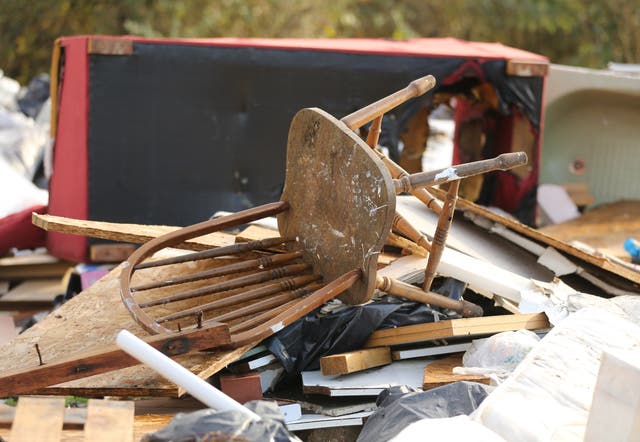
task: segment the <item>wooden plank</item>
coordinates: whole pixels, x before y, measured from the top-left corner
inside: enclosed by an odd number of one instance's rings
[[[566,242],[555,238],[541,231],[537,230],[525,225],[514,219],[508,218],[466,200],[459,198],[457,202],[457,209],[467,211],[485,218],[505,226],[534,240],[555,248],[572,256],[637,284],[640,284],[640,272],[637,272],[618,264],[603,256],[596,256],[589,254]],[[443,191],[433,188],[434,195],[440,198],[444,197],[445,193]]]
[[[34,345],[38,343],[45,363],[66,356],[100,346],[112,344],[120,329],[126,329],[140,337],[146,334],[131,317],[120,299],[119,288],[120,265],[82,293],[67,302],[37,324],[18,336],[11,342],[0,346],[0,373],[11,370],[26,369],[37,365],[38,361]],[[181,393],[177,387],[147,367],[139,365],[133,367],[70,382],[39,390],[38,394],[98,396],[102,395],[117,396],[141,396],[158,395],[176,397]],[[205,379],[223,368],[259,342],[255,342],[238,349],[196,353],[177,357],[176,361]],[[217,259],[194,262],[185,265],[171,266],[180,271],[197,271],[238,261],[227,259]],[[166,277],[167,269],[157,268],[138,272],[139,282],[143,283],[153,279]],[[159,314],[172,313],[171,309],[158,309]],[[212,313],[221,315],[230,309],[221,309]],[[164,289],[158,289],[158,296],[165,295]]]
[[[118,263],[125,260],[136,250],[136,246],[132,244],[115,243],[117,244],[95,244],[90,247],[90,260],[95,263]]]
[[[66,292],[66,279],[54,278],[47,278],[45,279],[35,279],[25,281],[16,286],[7,293],[0,297],[0,308],[5,309],[20,308],[21,305],[25,305],[43,307],[52,306],[55,298],[59,295],[64,295]]]
[[[109,345],[50,361],[40,365],[0,373],[0,398],[12,395],[30,393],[37,389],[56,384],[112,371],[139,364],[138,360],[132,357],[115,345]],[[208,348],[216,347],[227,344],[231,341],[227,324],[215,324],[210,326],[166,335],[158,335],[150,337],[144,339],[147,343],[168,356],[176,356]]]
[[[260,240],[271,238],[279,236],[278,230],[269,228],[259,225],[251,224],[243,230],[239,232],[236,236],[236,242],[244,242]]]
[[[63,429],[82,429],[86,421],[86,408],[73,408],[69,407],[64,409]],[[15,417],[17,407],[9,406],[0,403],[0,428],[6,429],[10,429]],[[0,438],[5,436],[0,430]]]
[[[320,361],[322,375],[335,375],[346,374],[365,370],[371,368],[389,364],[392,363],[390,349],[386,347],[373,348],[345,353],[322,357]]]
[[[146,225],[79,220],[51,215],[44,215],[33,213],[32,218],[33,224],[47,231],[53,231],[105,239],[122,242],[138,243],[144,243],[152,239],[177,230],[182,227],[168,226]],[[235,244],[235,236],[224,232],[216,232],[173,246],[179,248],[198,251],[214,247],[220,247]]]
[[[64,398],[21,397],[19,398],[14,421],[11,430],[10,440],[13,442],[31,442],[35,441],[44,442],[59,442],[62,434],[64,414]]]
[[[544,312],[533,314],[519,314],[473,318],[456,319],[424,324],[420,324],[375,331],[365,344],[364,348],[402,344],[448,338],[493,334],[504,331],[524,329],[534,330],[539,329],[545,329],[551,327]]]
[[[134,403],[131,401],[114,401],[90,399],[88,403],[87,418],[84,431],[86,442],[132,442],[134,433],[133,429],[134,425]]]
[[[487,376],[469,375],[458,375],[452,373],[454,367],[458,367],[463,365],[462,361],[463,353],[458,353],[453,355],[433,362],[425,367],[422,387],[424,391],[459,381],[466,381],[477,382],[489,385],[491,380]]]
[[[46,253],[33,253],[31,254],[0,258],[0,280],[20,280],[36,278],[47,278],[62,277],[73,264],[67,261],[63,261]]]

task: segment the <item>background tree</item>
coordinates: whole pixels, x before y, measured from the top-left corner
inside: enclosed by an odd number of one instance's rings
[[[446,0],[335,0],[328,2],[309,0],[0,0],[0,69],[25,84],[34,74],[48,70],[53,41],[59,36],[82,34],[132,34],[150,37],[373,37],[397,39],[447,36],[480,41],[496,41],[545,55],[553,62],[599,68],[605,67],[608,61],[640,63],[640,8],[635,0]]]

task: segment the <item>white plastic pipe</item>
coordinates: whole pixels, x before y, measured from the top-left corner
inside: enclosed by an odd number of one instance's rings
[[[233,410],[243,413],[255,420],[262,420],[259,416],[191,372],[145,342],[126,330],[122,330],[117,334],[116,343],[121,349],[143,363],[149,366],[164,377],[181,387],[190,394],[209,407],[220,411]]]

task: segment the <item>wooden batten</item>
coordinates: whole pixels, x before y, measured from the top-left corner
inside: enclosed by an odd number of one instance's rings
[[[323,375],[339,375],[357,372],[391,363],[391,353],[389,347],[379,347],[322,357],[320,360],[321,371]]]
[[[536,330],[549,328],[550,324],[544,312],[533,314],[519,314],[473,318],[468,318],[449,320],[432,323],[412,325],[377,331],[373,333],[365,344],[366,348],[382,346],[395,345],[457,337],[484,335],[493,334],[504,331],[510,331],[522,329]]]

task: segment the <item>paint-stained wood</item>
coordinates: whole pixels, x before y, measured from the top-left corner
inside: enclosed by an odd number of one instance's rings
[[[339,375],[352,373],[392,363],[390,349],[387,347],[379,347],[322,357],[320,360],[321,371],[323,375]]]
[[[457,319],[399,327],[390,329],[379,330],[373,333],[365,344],[366,348],[410,343],[457,337],[494,334],[499,332],[526,329],[533,330],[550,328],[547,317],[543,312],[534,314],[519,314]]]
[[[38,363],[34,344],[38,343],[45,363],[71,354],[114,343],[116,334],[122,329],[126,329],[139,336],[145,336],[145,332],[133,320],[122,303],[119,294],[119,277],[121,265],[84,292],[70,300],[47,317],[17,337],[10,343],[0,346],[0,372],[32,367]],[[141,365],[70,382],[40,390],[39,394],[98,396],[102,395],[117,396],[141,396],[158,395],[175,397],[180,393],[177,387],[146,367]],[[235,350],[203,352],[177,357],[176,361],[203,378],[210,376],[238,358],[242,353],[258,343],[257,341]],[[184,272],[193,272],[238,261],[218,258],[173,266]],[[137,273],[137,282],[143,283],[153,279],[164,278],[177,269],[144,269]],[[159,315],[173,312],[165,306],[154,307]],[[217,315],[225,313],[231,309],[221,309],[210,314]],[[162,296],[166,291],[157,288],[156,296]],[[209,296],[204,301],[214,300],[217,296]],[[199,287],[198,283],[191,283],[188,287]],[[184,306],[192,306],[187,301]]]
[[[14,420],[12,425],[10,437],[10,442],[58,442],[62,434],[64,415],[64,398],[20,397],[18,402]]]
[[[50,215],[44,215],[32,213],[32,224],[45,230],[79,235],[122,242],[143,243],[160,236],[180,229],[182,227],[168,226],[146,225],[80,220]],[[172,247],[193,250],[204,250],[213,247],[220,247],[234,244],[236,238],[232,235],[224,232],[216,232],[175,245]]]
[[[462,366],[462,359],[463,353],[458,353],[453,355],[433,362],[425,367],[422,387],[424,391],[435,388],[451,383],[461,381],[479,382],[485,384],[490,384],[490,380],[487,376],[469,375],[463,375],[453,374],[453,368]]]
[[[85,441],[90,442],[132,442],[134,433],[133,429],[134,423],[134,403],[130,401],[119,401],[97,400],[92,399],[88,401],[87,419],[84,430],[85,437]]]
[[[375,288],[375,276],[377,268],[377,257],[391,228],[395,207],[395,195],[390,174],[371,149],[344,124],[322,110],[314,108],[300,110],[293,119],[290,127],[287,151],[286,180],[282,200],[290,203],[290,209],[277,216],[281,237],[297,237],[305,253],[305,260],[313,264],[315,272],[321,274],[328,282],[353,269],[363,269],[363,278],[340,297],[345,301],[352,304],[366,302],[371,296]]]

